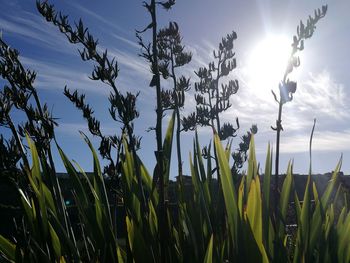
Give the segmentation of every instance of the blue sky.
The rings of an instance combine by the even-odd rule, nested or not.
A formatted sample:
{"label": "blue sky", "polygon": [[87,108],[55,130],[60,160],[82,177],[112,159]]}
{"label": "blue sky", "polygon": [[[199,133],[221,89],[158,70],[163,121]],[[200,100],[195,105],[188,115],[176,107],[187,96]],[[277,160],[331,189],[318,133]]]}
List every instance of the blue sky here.
{"label": "blue sky", "polygon": [[[222,37],[233,30],[237,32],[238,38],[235,43],[235,48],[238,67],[230,77],[239,79],[240,89],[232,99],[232,107],[223,117],[226,121],[238,117],[241,123],[240,136],[253,124],[258,124],[259,132],[256,137],[257,156],[263,167],[267,142],[275,143],[275,135],[269,126],[274,125],[278,106],[274,101],[270,89],[277,91],[278,79],[282,77],[275,72],[270,79],[259,80],[259,68],[268,75],[270,68],[258,60],[272,61],[278,59],[278,51],[289,49],[292,38],[300,19],[305,20],[314,10],[327,2],[318,0],[302,1],[226,0],[214,1],[204,0],[179,1],[169,13],[159,9],[159,26],[166,26],[171,21],[178,22],[183,38],[183,42],[193,54],[192,62],[181,71],[190,78],[193,87],[196,80],[194,71],[212,60],[212,52]],[[348,102],[350,79],[349,69],[350,65],[350,39],[348,35],[350,24],[347,13],[350,9],[350,2],[345,0],[329,1],[327,16],[318,23],[314,36],[305,42],[305,49],[300,55],[301,65],[292,77],[299,83],[293,102],[284,105],[283,126],[281,145],[281,171],[285,171],[288,160],[294,159],[294,172],[305,174],[308,170],[308,143],[314,117],[317,121],[313,147],[313,172],[320,173],[332,171],[343,152],[343,171],[350,175],[350,107]],[[52,107],[53,115],[59,119],[59,126],[56,132],[59,143],[71,158],[76,160],[89,172],[92,164],[88,149],[78,134],[78,130],[88,131],[80,113],[63,95],[64,86],[86,93],[87,100],[93,107],[97,116],[103,124],[102,130],[109,135],[121,131],[108,115],[108,87],[99,82],[91,81],[88,77],[93,68],[92,64],[81,61],[76,46],[71,45],[57,29],[42,18],[36,10],[35,1],[1,0],[0,27],[5,41],[20,51],[21,59],[25,66],[38,72],[38,76],[35,85],[43,102],[47,102]],[[118,1],[114,0],[88,1],[79,0],[73,1],[49,1],[69,17],[71,22],[81,18],[94,36],[99,39],[100,47],[108,49],[110,55],[116,57],[120,67],[117,85],[121,91],[140,91],[138,106],[140,117],[136,124],[136,134],[143,136],[140,154],[151,172],[155,161],[153,152],[156,148],[154,132],[146,132],[148,127],[155,125],[155,91],[148,86],[151,76],[148,65],[137,55],[140,51],[135,38],[135,29],[141,29],[149,23],[149,18],[142,6],[142,1]],[[188,154],[191,149],[193,133],[187,133],[182,136],[184,143],[183,155],[186,173],[188,166]],[[193,90],[186,99],[185,115],[194,109]],[[201,144],[205,145],[211,138],[210,129],[200,129]],[[271,48],[271,39],[284,39],[275,49]],[[17,121],[21,121],[21,115],[13,115]],[[263,49],[269,55],[262,58]],[[239,141],[238,137],[234,142],[234,148]],[[61,163],[57,169],[64,171]],[[0,133],[6,133],[1,126]]]}

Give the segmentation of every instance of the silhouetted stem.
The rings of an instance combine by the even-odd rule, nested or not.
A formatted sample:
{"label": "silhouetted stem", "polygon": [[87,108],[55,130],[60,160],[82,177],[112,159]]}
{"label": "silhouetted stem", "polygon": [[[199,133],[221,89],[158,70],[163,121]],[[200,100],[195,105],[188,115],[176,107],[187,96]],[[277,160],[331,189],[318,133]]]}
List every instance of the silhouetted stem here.
{"label": "silhouetted stem", "polygon": [[277,217],[278,211],[279,189],[278,191],[279,177],[279,162],[280,142],[280,135],[282,128],[281,124],[282,120],[281,121],[282,113],[282,107],[283,105],[281,101],[279,104],[278,117],[276,123],[276,150],[275,169],[275,193],[274,191],[275,197],[274,196],[275,202],[275,217]]}
{"label": "silhouetted stem", "polygon": [[162,132],[162,121],[163,113],[161,99],[160,75],[159,71],[158,62],[157,37],[157,31],[156,8],[156,4],[155,0],[151,0],[150,12],[152,19],[152,49],[153,63],[152,67],[153,73],[155,77],[156,83],[156,89],[157,105],[156,112],[157,116],[156,127],[156,132],[157,150],[156,154],[157,160],[159,180],[159,218],[158,216],[160,231],[161,255],[161,262],[166,262],[166,246],[167,242],[166,237],[166,230],[165,197],[164,180],[163,157]]}
{"label": "silhouetted stem", "polygon": [[[181,145],[181,138],[180,134],[181,130],[181,124],[179,104],[178,98],[176,95],[176,102],[175,109],[177,126],[176,129],[176,143],[177,149],[178,169],[178,173],[179,179],[182,183],[182,174],[183,176],[182,168],[182,164]],[[177,86],[175,70],[174,56],[172,48],[171,49],[171,66],[172,76],[174,88],[174,92],[178,91],[177,90]]]}
{"label": "silhouetted stem", "polygon": [[182,164],[181,147],[181,139],[180,132],[181,128],[180,117],[179,109],[177,107],[176,110],[177,125],[176,134],[176,140],[177,148],[178,166],[178,171],[179,179],[182,180],[183,171],[182,170]]}
{"label": "silhouetted stem", "polygon": [[221,126],[220,125],[219,110],[219,88],[220,70],[220,66],[222,62],[221,59],[221,52],[219,52],[219,59],[217,67],[217,72],[215,92],[216,92],[216,103],[215,101],[216,107],[216,114],[217,130],[219,134]]}

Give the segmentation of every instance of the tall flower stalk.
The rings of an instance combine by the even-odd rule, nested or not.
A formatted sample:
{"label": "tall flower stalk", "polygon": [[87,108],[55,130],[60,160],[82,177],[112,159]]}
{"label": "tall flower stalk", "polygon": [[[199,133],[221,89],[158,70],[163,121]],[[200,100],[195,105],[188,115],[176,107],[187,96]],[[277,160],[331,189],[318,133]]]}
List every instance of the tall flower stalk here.
{"label": "tall flower stalk", "polygon": [[[142,31],[137,31],[136,35],[139,41],[139,44],[143,50],[140,56],[144,57],[150,65],[153,76],[149,85],[151,87],[155,87],[156,91],[156,124],[155,128],[157,148],[155,152],[157,162],[153,179],[154,185],[158,184],[159,188],[159,203],[158,207],[159,213],[158,222],[160,231],[159,232],[159,237],[161,241],[161,261],[166,262],[166,245],[168,241],[167,237],[168,235],[169,229],[167,229],[167,219],[165,201],[165,171],[163,142],[162,129],[162,122],[164,111],[162,100],[162,92],[160,80],[161,72],[161,67],[159,61],[159,51],[157,35],[157,6],[160,5],[166,10],[168,10],[175,4],[175,0],[171,0],[162,2],[157,2],[152,0],[148,3],[143,1],[143,4],[151,18],[150,22]],[[140,35],[148,30],[151,30],[151,43],[145,43]]]}
{"label": "tall flower stalk", "polygon": [[[119,186],[121,160],[123,134],[128,138],[128,146],[136,160],[136,151],[140,146],[140,139],[134,135],[134,120],[138,118],[139,114],[136,108],[136,102],[137,96],[129,92],[125,95],[120,92],[116,83],[119,71],[117,60],[114,58],[109,58],[107,50],[101,53],[98,49],[98,43],[81,20],[72,27],[68,20],[68,16],[56,11],[54,6],[45,1],[37,1],[37,8],[41,15],[49,22],[58,27],[61,33],[65,35],[70,43],[75,44],[80,44],[83,48],[78,51],[83,61],[95,61],[95,66],[89,79],[102,82],[110,87],[110,94],[109,99],[110,105],[109,112],[113,120],[121,124],[122,135],[104,135],[100,128],[100,122],[93,116],[94,110],[86,103],[85,94],[78,94],[78,91],[71,92],[66,86],[64,90],[64,94],[83,114],[84,119],[88,122],[88,126],[90,133],[100,139],[100,144],[99,151],[102,158],[107,160],[109,164],[104,167],[104,174],[108,175],[112,180],[114,188],[112,192],[114,201],[118,199],[116,191]],[[143,214],[147,214],[148,209],[139,167],[137,161],[134,168],[138,183],[139,191],[141,198],[141,207]],[[114,207],[113,216],[114,230],[116,230],[115,220],[117,205],[115,202]]]}
{"label": "tall flower stalk", "polygon": [[275,189],[274,193],[275,195],[274,199],[275,203],[275,217],[278,213],[278,208],[279,192],[278,188],[279,182],[279,166],[280,144],[280,135],[283,130],[282,121],[282,112],[284,104],[293,100],[293,95],[296,91],[297,87],[297,83],[294,81],[290,81],[288,77],[292,70],[300,65],[300,60],[297,54],[298,51],[302,51],[304,48],[304,40],[311,38],[316,28],[317,22],[326,15],[327,10],[327,6],[322,6],[323,8],[315,10],[313,17],[309,16],[306,25],[301,21],[299,26],[297,26],[297,34],[293,36],[292,49],[283,78],[279,86],[279,100],[273,90],[272,91],[275,100],[279,105],[278,109],[278,113],[276,123],[276,127],[271,127],[276,133],[276,146],[275,169]]}
{"label": "tall flower stalk", "polygon": [[[223,84],[222,80],[230,75],[230,74],[236,67],[236,61],[234,49],[234,42],[237,38],[236,32],[232,31],[232,33],[226,35],[219,44],[219,48],[213,51],[214,61],[210,62],[207,67],[200,67],[198,71],[194,73],[198,76],[199,81],[195,83],[195,88],[196,112],[192,113],[187,117],[183,118],[182,124],[185,131],[196,129],[197,125],[204,126],[210,126],[214,130],[216,130],[221,140],[225,140],[231,137],[235,137],[239,126],[238,119],[236,119],[236,124],[235,126],[230,123],[221,123],[220,115],[232,106],[230,99],[232,95],[236,94],[239,88],[238,80],[234,80],[232,79]],[[215,149],[214,151],[217,175],[220,182],[220,174],[218,171],[219,167]],[[208,158],[211,158],[209,153]]]}
{"label": "tall flower stalk", "polygon": [[173,90],[162,90],[162,101],[164,110],[174,110],[176,119],[176,141],[178,165],[178,175],[181,182],[183,173],[182,166],[181,143],[181,138],[180,134],[182,129],[180,111],[184,107],[185,99],[185,94],[190,88],[190,79],[183,76],[178,77],[177,69],[187,64],[191,61],[192,55],[190,52],[185,51],[185,46],[181,44],[182,40],[180,33],[179,28],[176,22],[170,22],[168,27],[159,30],[157,37],[159,52],[158,54],[160,62],[160,70],[164,79],[171,78],[173,83]]}

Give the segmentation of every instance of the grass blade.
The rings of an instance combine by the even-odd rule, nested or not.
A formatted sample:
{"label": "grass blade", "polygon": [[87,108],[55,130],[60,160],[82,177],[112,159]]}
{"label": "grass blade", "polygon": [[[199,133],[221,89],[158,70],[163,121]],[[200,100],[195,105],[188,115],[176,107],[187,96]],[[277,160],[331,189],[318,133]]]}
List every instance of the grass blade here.
{"label": "grass blade", "polygon": [[222,146],[218,135],[215,132],[214,136],[215,150],[216,148],[218,158],[219,168],[221,175],[221,181],[222,179],[221,185],[225,202],[228,223],[230,235],[231,235],[232,243],[236,245],[236,249],[238,250],[238,235],[239,213],[237,205],[237,197],[234,186],[231,173],[230,167],[224,150]]}
{"label": "grass blade", "polygon": [[168,185],[169,181],[169,177],[171,161],[172,146],[174,129],[175,117],[175,111],[173,111],[173,113],[168,125],[167,131],[166,131],[163,144],[163,148],[164,156],[163,154],[165,164],[163,168],[165,171],[164,182],[166,186]]}
{"label": "grass blade", "polygon": [[204,262],[205,263],[212,263],[213,261],[212,262],[213,246],[213,235],[211,235],[210,241],[209,241],[205,257]]}
{"label": "grass blade", "polygon": [[0,252],[5,255],[7,259],[14,262],[16,257],[16,246],[1,235],[0,236]]}
{"label": "grass blade", "polygon": [[269,221],[270,201],[270,186],[271,182],[272,166],[272,159],[270,145],[269,143],[268,146],[265,164],[265,171],[263,181],[263,225],[265,226],[263,229],[263,233],[265,245],[269,244],[268,243],[269,237],[268,239],[269,233]]}

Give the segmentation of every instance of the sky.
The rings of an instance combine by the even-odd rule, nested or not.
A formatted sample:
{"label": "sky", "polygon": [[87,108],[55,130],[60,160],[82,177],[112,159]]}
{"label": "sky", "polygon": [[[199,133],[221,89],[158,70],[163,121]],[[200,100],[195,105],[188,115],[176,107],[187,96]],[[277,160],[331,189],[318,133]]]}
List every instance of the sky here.
{"label": "sky", "polygon": [[[303,1],[271,0],[222,0],[216,1],[202,0],[178,1],[170,11],[158,10],[158,26],[163,27],[174,21],[178,23],[185,46],[193,55],[192,62],[180,71],[191,80],[192,89],[187,96],[183,115],[190,113],[195,107],[194,95],[195,71],[213,60],[212,53],[224,35],[235,30],[238,37],[234,44],[237,62],[237,67],[229,77],[239,81],[239,91],[231,99],[232,106],[221,118],[226,121],[232,121],[238,116],[241,126],[233,143],[233,149],[237,148],[241,136],[255,123],[258,127],[258,133],[255,137],[257,157],[263,169],[268,142],[275,148],[275,133],[271,129],[277,117],[278,105],[274,102],[271,89],[278,93],[278,84],[283,76],[284,62],[290,52],[290,45],[300,20],[306,21],[309,14],[313,14],[314,9],[328,3],[328,14],[319,22],[312,38],[305,41],[305,48],[300,54],[301,65],[290,78],[299,85],[292,101],[284,105],[282,122],[284,130],[281,134],[281,172],[286,171],[288,160],[294,160],[294,173],[307,173],[309,165],[309,140],[314,117],[317,121],[313,142],[313,173],[322,173],[332,171],[343,153],[343,172],[350,175],[350,107],[348,101],[350,81],[350,38],[348,34],[350,23],[347,13],[350,9],[350,2],[346,0],[331,1],[327,2],[318,0]],[[20,51],[20,58],[25,66],[37,72],[36,86],[42,101],[48,104],[59,123],[56,133],[58,142],[70,158],[76,160],[87,171],[92,170],[92,157],[77,130],[87,131],[87,125],[81,114],[63,94],[63,88],[77,89],[86,94],[86,100],[94,108],[96,117],[101,121],[103,132],[107,134],[120,133],[119,125],[112,121],[108,113],[108,85],[88,79],[94,67],[92,63],[81,61],[77,45],[73,45],[52,25],[46,22],[37,11],[35,1],[14,0],[10,1],[0,0],[0,27],[4,41]],[[142,147],[139,153],[151,172],[155,163],[154,151],[156,147],[155,133],[145,131],[155,124],[156,116],[155,112],[156,98],[155,90],[148,86],[152,75],[146,62],[139,56],[140,50],[135,35],[135,29],[143,29],[151,21],[140,1],[105,0],[97,1],[69,0],[50,1],[56,9],[68,15],[71,23],[81,18],[95,38],[99,39],[101,49],[107,48],[110,56],[117,59],[120,69],[117,85],[121,92],[140,92],[137,106],[141,117],[135,122],[135,134],[142,136]],[[186,174],[189,170],[188,164],[194,133],[182,133],[184,168]],[[199,131],[201,145],[206,145],[212,138],[211,130],[202,127]],[[176,174],[176,155],[173,151],[172,174]],[[57,169],[62,172],[63,168],[56,151]],[[13,117],[17,122],[21,122],[21,115],[15,112]],[[0,127],[0,134],[6,134],[5,128]],[[165,88],[170,84],[163,82]],[[96,145],[97,141],[89,135]]]}

